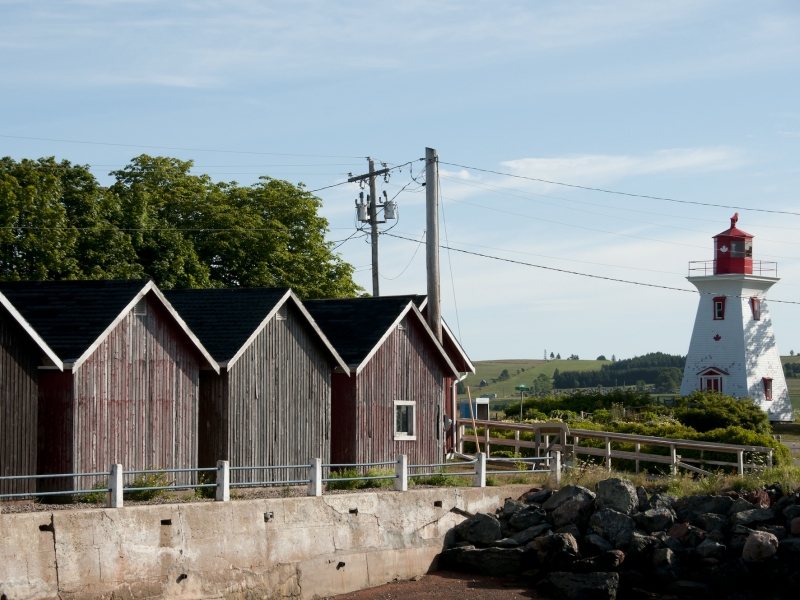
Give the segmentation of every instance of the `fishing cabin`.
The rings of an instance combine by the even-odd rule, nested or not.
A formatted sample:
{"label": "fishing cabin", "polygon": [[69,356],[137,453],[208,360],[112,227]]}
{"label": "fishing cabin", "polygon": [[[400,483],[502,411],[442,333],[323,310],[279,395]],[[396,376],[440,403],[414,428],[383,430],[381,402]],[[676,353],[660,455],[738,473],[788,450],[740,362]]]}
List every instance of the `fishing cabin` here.
{"label": "fishing cabin", "polygon": [[[227,460],[234,466],[305,465],[312,458],[321,458],[326,464],[330,460],[332,374],[337,373],[346,380],[350,378],[348,367],[290,288],[232,288],[199,290],[173,290],[165,292],[170,303],[182,316],[220,365],[221,373],[203,372],[200,381],[200,466],[215,466],[217,460]],[[306,470],[231,471],[231,481],[276,481],[306,479]]]}
{"label": "fishing cabin", "polygon": [[391,461],[399,454],[407,454],[409,464],[429,464],[443,462],[445,446],[445,401],[449,380],[458,376],[458,371],[413,302],[407,297],[375,297],[305,301],[304,305],[347,364],[351,376],[333,374],[331,459],[333,463],[361,463]]}
{"label": "fishing cabin", "polygon": [[[199,379],[201,370],[219,371],[217,364],[151,281],[81,281],[0,282],[0,292],[53,351],[60,364],[38,366],[38,469],[39,474],[107,472],[111,463],[121,463],[125,470],[195,468],[198,448],[197,431]],[[38,491],[81,489],[98,481],[85,478],[39,479]],[[183,472],[175,476],[176,483],[190,483],[193,475]]]}
{"label": "fishing cabin", "polygon": [[[0,293],[0,373],[0,474],[5,477],[37,474],[38,370],[40,366],[46,366],[59,370],[63,369],[62,361],[30,326],[7,298]],[[36,481],[29,479],[0,481],[0,494],[25,494],[36,492]]]}

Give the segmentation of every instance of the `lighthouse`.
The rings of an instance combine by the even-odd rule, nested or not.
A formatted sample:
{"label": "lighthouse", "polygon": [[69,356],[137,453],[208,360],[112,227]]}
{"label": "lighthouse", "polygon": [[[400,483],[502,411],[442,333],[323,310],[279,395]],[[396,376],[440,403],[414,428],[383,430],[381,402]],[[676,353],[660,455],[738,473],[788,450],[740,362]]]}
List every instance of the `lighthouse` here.
{"label": "lighthouse", "polygon": [[731,227],[714,237],[714,261],[690,261],[688,280],[699,290],[700,298],[681,388],[681,396],[689,395],[695,390],[709,390],[737,397],[749,397],[769,415],[770,421],[793,421],[793,413],[766,300],[766,293],[777,281],[777,262],[753,260],[753,236],[737,228],[738,213],[731,218]]}

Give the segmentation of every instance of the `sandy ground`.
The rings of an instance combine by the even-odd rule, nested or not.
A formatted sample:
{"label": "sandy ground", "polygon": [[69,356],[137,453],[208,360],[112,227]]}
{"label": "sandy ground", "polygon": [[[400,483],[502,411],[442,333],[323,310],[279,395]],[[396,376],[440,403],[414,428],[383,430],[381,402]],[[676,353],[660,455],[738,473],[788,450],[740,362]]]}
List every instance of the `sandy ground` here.
{"label": "sandy ground", "polygon": [[336,596],[332,600],[483,600],[521,600],[533,598],[543,598],[520,581],[515,581],[511,578],[499,578],[442,571],[421,577],[417,580],[401,581],[369,589]]}

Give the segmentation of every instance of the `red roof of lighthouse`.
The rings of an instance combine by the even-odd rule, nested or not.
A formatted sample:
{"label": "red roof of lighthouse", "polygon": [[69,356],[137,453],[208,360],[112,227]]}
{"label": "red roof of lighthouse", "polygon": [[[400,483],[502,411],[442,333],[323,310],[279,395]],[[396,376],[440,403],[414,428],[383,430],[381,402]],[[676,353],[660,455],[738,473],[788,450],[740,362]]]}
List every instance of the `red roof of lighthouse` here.
{"label": "red roof of lighthouse", "polygon": [[753,235],[743,231],[737,228],[736,224],[738,220],[738,213],[735,213],[733,217],[731,217],[731,227],[727,230],[720,233],[714,236],[714,238],[723,236],[736,237],[753,238]]}

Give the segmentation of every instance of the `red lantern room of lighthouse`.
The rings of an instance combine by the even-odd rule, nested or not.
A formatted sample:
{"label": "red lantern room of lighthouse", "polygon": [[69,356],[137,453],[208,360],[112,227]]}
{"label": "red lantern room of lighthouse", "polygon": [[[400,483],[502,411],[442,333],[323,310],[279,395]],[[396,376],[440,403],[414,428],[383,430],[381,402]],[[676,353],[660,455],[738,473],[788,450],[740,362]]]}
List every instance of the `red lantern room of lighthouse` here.
{"label": "red lantern room of lighthouse", "polygon": [[715,236],[714,235],[715,247],[714,274],[753,274],[753,236],[737,228],[738,212],[731,219],[731,228]]}

